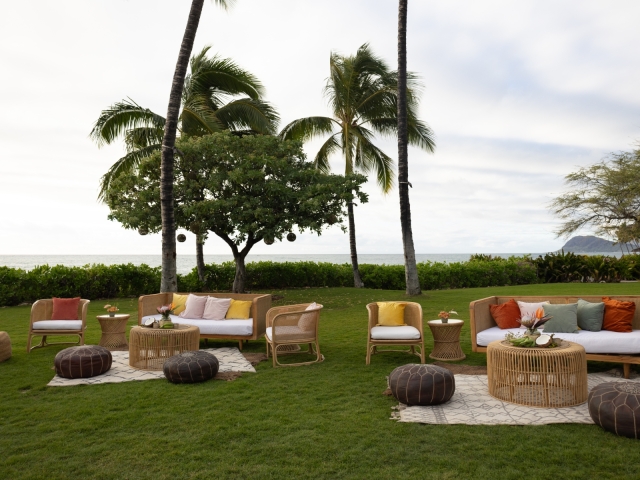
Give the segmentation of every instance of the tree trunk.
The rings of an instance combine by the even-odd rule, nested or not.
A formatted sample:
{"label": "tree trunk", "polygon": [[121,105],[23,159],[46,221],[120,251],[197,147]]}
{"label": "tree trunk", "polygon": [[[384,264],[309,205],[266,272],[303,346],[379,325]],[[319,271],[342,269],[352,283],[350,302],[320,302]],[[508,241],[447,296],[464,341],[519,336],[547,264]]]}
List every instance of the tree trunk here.
{"label": "tree trunk", "polygon": [[244,293],[246,285],[246,279],[245,256],[240,252],[237,254],[234,253],[234,257],[236,266],[236,271],[233,285],[232,290],[233,293]]}
{"label": "tree trunk", "polygon": [[161,170],[161,187],[162,247],[162,271],[160,292],[177,292],[177,285],[175,224],[173,198],[174,164],[174,150],[182,93],[188,64],[199,22],[204,0],[193,0],[182,42],[174,74],[170,95],[162,145]]}
{"label": "tree trunk", "polygon": [[205,283],[205,266],[203,250],[204,240],[202,236],[198,234],[196,237],[197,266],[198,277],[201,283]]}
{"label": "tree trunk", "polygon": [[349,234],[350,250],[352,266],[354,278],[354,287],[359,288],[365,287],[361,278],[358,266],[358,262],[356,244],[355,224],[354,217],[353,202],[349,202],[348,205]]}
{"label": "tree trunk", "polygon": [[412,232],[409,196],[408,167],[407,105],[407,70],[406,47],[406,35],[408,0],[399,0],[398,41],[398,171],[400,206],[401,225],[405,265],[406,295],[421,295],[421,290],[418,276]]}

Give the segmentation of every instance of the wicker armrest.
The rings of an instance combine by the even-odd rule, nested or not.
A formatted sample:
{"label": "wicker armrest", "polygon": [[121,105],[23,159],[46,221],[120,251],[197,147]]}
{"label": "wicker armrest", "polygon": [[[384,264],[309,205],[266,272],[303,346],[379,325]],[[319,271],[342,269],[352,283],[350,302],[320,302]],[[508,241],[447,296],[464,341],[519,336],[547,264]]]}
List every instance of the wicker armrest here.
{"label": "wicker armrest", "polygon": [[254,324],[254,336],[258,338],[264,335],[267,327],[266,322],[267,314],[271,307],[272,299],[271,295],[261,295],[252,299],[253,302],[251,312]]}
{"label": "wicker armrest", "polygon": [[476,342],[478,333],[485,330],[497,326],[490,313],[490,305],[496,305],[498,302],[496,295],[479,300],[474,301],[470,303],[470,333],[472,345],[472,350],[476,352],[477,344]]}
{"label": "wicker armrest", "polygon": [[138,325],[140,325],[143,317],[149,315],[157,314],[157,307],[169,304],[173,297],[173,293],[160,293],[158,294],[144,295],[139,297],[138,306]]}

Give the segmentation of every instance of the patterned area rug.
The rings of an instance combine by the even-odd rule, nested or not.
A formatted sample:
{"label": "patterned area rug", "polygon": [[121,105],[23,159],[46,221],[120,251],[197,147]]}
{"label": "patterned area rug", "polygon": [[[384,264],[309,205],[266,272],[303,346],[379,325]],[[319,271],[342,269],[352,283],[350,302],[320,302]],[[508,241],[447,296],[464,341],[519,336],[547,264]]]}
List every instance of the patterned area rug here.
{"label": "patterned area rug", "polygon": [[[163,371],[148,371],[135,369],[129,366],[129,352],[115,351],[112,354],[112,368],[104,374],[92,378],[69,379],[63,378],[57,375],[49,382],[47,386],[71,386],[84,384],[88,385],[157,379],[165,379]],[[235,378],[242,372],[257,372],[250,362],[236,347],[226,347],[224,348],[213,348],[201,350],[216,355],[219,362],[219,372],[215,379],[231,380]]]}
{"label": "patterned area rug", "polygon": [[[500,401],[488,395],[487,375],[455,375],[456,389],[454,395],[448,403],[436,406],[408,406],[401,404],[393,409],[391,418],[400,422],[432,424],[500,425],[538,425],[558,423],[569,423],[590,424],[594,423],[589,415],[587,403],[575,407],[557,408],[535,408],[517,405]],[[608,373],[588,374],[588,390],[603,382],[624,381],[640,382],[638,377],[626,380]]]}

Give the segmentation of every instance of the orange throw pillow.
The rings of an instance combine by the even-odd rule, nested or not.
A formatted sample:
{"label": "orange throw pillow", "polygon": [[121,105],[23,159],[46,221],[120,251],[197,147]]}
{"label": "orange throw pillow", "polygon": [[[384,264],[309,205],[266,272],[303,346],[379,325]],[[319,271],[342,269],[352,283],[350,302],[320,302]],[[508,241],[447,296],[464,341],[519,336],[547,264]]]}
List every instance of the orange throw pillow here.
{"label": "orange throw pillow", "polygon": [[632,332],[632,325],[636,307],[636,303],[616,300],[609,297],[603,297],[602,299],[605,305],[604,318],[602,329],[611,331],[628,333]]}
{"label": "orange throw pillow", "polygon": [[59,298],[53,297],[53,310],[51,320],[78,320],[78,309],[80,297],[70,298]]}
{"label": "orange throw pillow", "polygon": [[500,329],[519,328],[520,324],[517,320],[521,317],[520,309],[517,303],[513,298],[508,301],[499,305],[490,305],[490,311],[491,315]]}

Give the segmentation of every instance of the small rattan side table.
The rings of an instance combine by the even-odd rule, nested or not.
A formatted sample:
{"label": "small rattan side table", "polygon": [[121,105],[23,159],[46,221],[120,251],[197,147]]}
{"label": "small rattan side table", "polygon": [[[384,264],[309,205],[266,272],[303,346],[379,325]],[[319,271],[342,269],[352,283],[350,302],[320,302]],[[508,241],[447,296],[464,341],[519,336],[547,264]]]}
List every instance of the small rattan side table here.
{"label": "small rattan side table", "polygon": [[129,346],[126,337],[126,326],[130,316],[129,314],[117,314],[113,316],[107,315],[102,315],[96,316],[101,326],[102,335],[98,345],[105,347],[111,351],[127,351]]}
{"label": "small rattan side table", "polygon": [[432,320],[427,322],[434,338],[434,347],[429,357],[436,360],[447,361],[457,361],[465,359],[466,355],[462,351],[460,344],[460,334],[464,321],[455,319],[449,319],[448,323],[444,323],[440,320]]}
{"label": "small rattan side table", "polygon": [[134,368],[145,370],[162,370],[164,362],[169,358],[182,352],[199,350],[200,331],[198,327],[184,324],[177,324],[174,329],[149,328],[137,326],[131,328],[129,343],[129,365]]}
{"label": "small rattan side table", "polygon": [[526,348],[516,347],[503,340],[498,340],[490,343],[487,348],[487,365],[489,394],[500,400],[521,405],[545,408],[553,408],[574,406],[586,402],[588,397],[587,378],[587,366],[585,348],[578,344],[565,341],[557,348]]}

